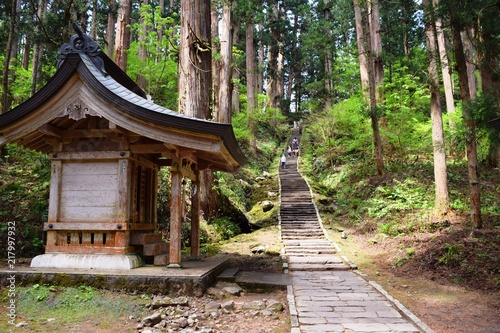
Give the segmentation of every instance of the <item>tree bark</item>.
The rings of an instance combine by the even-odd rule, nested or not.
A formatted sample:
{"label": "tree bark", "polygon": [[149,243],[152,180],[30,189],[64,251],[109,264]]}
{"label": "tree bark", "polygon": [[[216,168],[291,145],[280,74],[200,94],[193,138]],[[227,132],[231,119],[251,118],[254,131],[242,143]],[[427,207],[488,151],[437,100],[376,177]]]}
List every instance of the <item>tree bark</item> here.
{"label": "tree bark", "polygon": [[378,0],[369,0],[369,5],[371,6],[367,10],[369,14],[370,33],[371,41],[371,47],[373,67],[374,74],[375,78],[376,94],[377,102],[381,103],[383,99],[383,91],[382,86],[384,73],[382,53],[382,44],[380,23],[379,4]]}
{"label": "tree bark", "polygon": [[[202,119],[211,119],[212,114],[210,106],[211,102],[212,76],[211,68],[212,64],[211,41],[211,9],[210,0],[193,1],[189,0],[181,0],[181,20],[179,54],[179,113]],[[200,210],[204,212],[207,221],[213,212],[216,201],[212,199],[213,195],[212,189],[213,175],[210,170],[204,170],[199,172],[200,182]]]}
{"label": "tree bark", "polygon": [[[257,66],[255,70],[256,72],[256,80],[255,85],[256,83],[255,92],[256,96],[255,99],[255,104],[257,108],[258,101],[257,96],[264,93],[264,80],[263,69],[265,65],[265,48],[262,40],[261,38],[258,42],[257,59]],[[264,28],[259,24],[255,26],[258,27],[260,31]]]}
{"label": "tree bark", "polygon": [[[232,88],[233,86],[232,95],[232,104],[231,109],[233,114],[238,114],[240,111],[240,100],[239,102],[240,94],[239,86],[240,78],[240,72],[239,68],[232,70]],[[234,22],[233,25],[234,27],[232,33],[233,31],[233,45],[238,44],[239,40],[238,39],[238,33],[240,26],[239,21],[237,21],[236,24]]]}
{"label": "tree bark", "polygon": [[231,80],[232,76],[232,30],[232,21],[231,2],[226,1],[223,5],[222,19],[221,24],[221,38],[220,40],[221,56],[220,87],[218,96],[219,102],[219,117],[218,121],[222,123],[230,124],[232,111],[231,108],[232,104],[232,84]]}
{"label": "tree bark", "polygon": [[364,11],[365,15],[363,31],[364,31],[365,51],[366,49],[368,75],[369,95],[370,114],[375,154],[375,159],[378,175],[382,175],[384,169],[383,152],[382,141],[380,133],[378,112],[377,108],[378,98],[381,94],[378,94],[377,83],[380,78],[377,76],[378,66],[380,65],[378,55],[380,55],[372,45],[372,41],[378,43],[377,38],[372,36],[375,32],[374,27],[380,26],[372,23],[375,21],[378,22],[378,18],[374,19],[375,15],[369,13],[374,10],[371,8],[370,10],[368,2],[364,2]]}
{"label": "tree bark", "polygon": [[[329,47],[325,49],[325,74],[325,103],[324,107],[327,111],[332,108],[334,102],[333,95],[334,90],[333,71],[333,50]],[[329,0],[324,0],[325,8],[323,15],[323,19],[327,22],[330,20],[330,11],[328,7]],[[331,29],[327,27],[326,33],[328,40],[332,42],[332,49],[334,46]]]}
{"label": "tree bark", "polygon": [[3,75],[2,80],[2,108],[0,109],[1,113],[7,112],[11,108],[13,99],[11,95],[10,85],[15,79],[15,72],[13,68],[15,67],[19,39],[18,26],[17,22],[20,16],[21,6],[20,0],[12,0],[11,7],[12,5],[7,46],[5,54]]}
{"label": "tree bark", "polygon": [[[451,69],[449,66],[449,62],[446,47],[446,43],[445,34],[443,28],[443,22],[441,17],[436,16],[435,21],[435,25],[441,65],[441,69],[445,96],[447,113],[455,113],[455,105],[453,95],[453,87],[451,75]],[[434,0],[432,1],[434,9],[438,7],[439,0]],[[453,123],[452,117],[450,117],[449,123],[451,127]]]}
{"label": "tree bark", "polygon": [[213,54],[212,67],[213,93],[212,106],[214,117],[214,119],[220,119],[220,114],[219,95],[221,80],[221,69],[222,63],[220,51],[221,46],[219,32],[219,1],[212,1],[211,18],[211,24],[212,46],[212,56]]}
{"label": "tree bark", "polygon": [[[141,12],[141,19],[140,17],[141,27],[139,33],[139,40],[138,53],[139,63],[141,64],[141,68],[144,68],[147,64],[147,51],[146,42],[148,31],[148,27],[144,19],[144,13]],[[137,84],[141,89],[146,90],[146,79],[141,70],[139,72],[137,79]],[[142,0],[142,5],[147,6],[149,0]]]}
{"label": "tree bark", "polygon": [[[44,52],[45,44],[39,41],[36,41],[33,48],[32,65],[31,90],[31,95],[35,94],[37,90],[37,85],[41,76],[42,72],[42,64],[41,60]],[[37,16],[37,20],[42,20],[45,14],[46,8],[46,0],[38,0]],[[41,32],[40,24],[35,24],[35,35],[39,35]]]}
{"label": "tree bark", "polygon": [[130,48],[130,30],[129,26],[130,24],[131,8],[131,0],[122,0],[118,9],[118,15],[116,31],[115,54],[115,62],[125,73],[127,69],[127,55],[126,51]]}
{"label": "tree bark", "polygon": [[179,56],[179,105],[178,109],[180,113],[195,117],[202,119],[211,119],[210,98],[212,84],[211,57],[210,0],[195,1],[181,0],[181,18]]}
{"label": "tree bark", "polygon": [[435,196],[434,209],[435,215],[440,216],[446,215],[450,210],[448,189],[445,144],[442,118],[442,114],[440,97],[439,80],[437,64],[438,53],[436,46],[435,28],[433,24],[432,14],[433,12],[430,0],[424,0],[423,3],[424,8],[426,41],[428,60],[429,84],[431,103],[432,137],[434,162],[435,192]]}
{"label": "tree bark", "polygon": [[369,91],[368,70],[368,66],[366,54],[365,43],[364,39],[363,22],[361,11],[358,0],[353,0],[354,4],[355,20],[356,32],[358,51],[358,56],[360,69],[361,87],[364,97],[367,101],[369,98]]}
{"label": "tree bark", "polygon": [[92,0],[92,12],[91,21],[90,34],[90,38],[95,41],[97,36],[98,13],[99,6],[97,0]]}
{"label": "tree bark", "polygon": [[451,23],[451,27],[456,64],[457,71],[459,79],[459,84],[463,106],[463,116],[467,131],[466,136],[466,147],[468,163],[468,169],[470,192],[471,218],[476,228],[482,228],[481,208],[480,197],[480,186],[478,174],[477,152],[475,130],[476,124],[472,112],[470,103],[471,99],[468,80],[467,66],[460,32],[461,28],[454,15],[454,13],[450,13]]}
{"label": "tree bark", "polygon": [[475,100],[477,97],[477,91],[475,74],[475,50],[473,44],[471,40],[472,36],[472,29],[467,29],[467,31],[461,31],[462,42],[464,47],[464,51],[466,62],[468,83],[471,100]]}
{"label": "tree bark", "polygon": [[257,105],[256,86],[257,86],[256,77],[255,54],[254,39],[254,25],[251,23],[247,23],[246,28],[246,71],[247,93],[247,122],[250,133],[250,149],[252,154],[255,155],[257,150],[256,149],[256,132],[254,123],[253,118]]}
{"label": "tree bark", "polygon": [[108,17],[106,31],[106,55],[111,58],[113,57],[114,45],[115,36],[116,14],[116,0],[109,0],[108,5]]}

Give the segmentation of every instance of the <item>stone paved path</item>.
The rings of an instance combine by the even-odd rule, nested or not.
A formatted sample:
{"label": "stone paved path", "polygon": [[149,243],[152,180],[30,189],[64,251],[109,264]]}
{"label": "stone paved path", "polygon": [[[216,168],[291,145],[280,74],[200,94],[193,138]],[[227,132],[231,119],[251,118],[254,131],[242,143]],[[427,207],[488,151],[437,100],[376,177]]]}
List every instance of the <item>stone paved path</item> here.
{"label": "stone paved path", "polygon": [[[291,281],[288,292],[292,329],[291,333],[300,333],[319,332],[323,333],[338,332],[357,332],[361,333],[376,332],[403,332],[414,333],[419,332],[432,333],[431,329],[420,321],[398,302],[388,295],[380,286],[366,280],[349,265],[338,252],[335,244],[329,241],[325,233],[312,198],[309,186],[297,170],[297,158],[288,158],[286,169],[280,169],[281,204],[280,211],[280,235],[284,245],[284,254],[288,271]],[[300,139],[298,130],[294,130],[291,136]]]}

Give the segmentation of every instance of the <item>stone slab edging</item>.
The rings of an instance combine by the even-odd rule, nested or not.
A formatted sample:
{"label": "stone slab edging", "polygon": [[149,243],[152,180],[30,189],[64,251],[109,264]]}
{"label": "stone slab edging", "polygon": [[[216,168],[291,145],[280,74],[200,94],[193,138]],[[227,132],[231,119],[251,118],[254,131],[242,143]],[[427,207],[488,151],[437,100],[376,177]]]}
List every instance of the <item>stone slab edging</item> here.
{"label": "stone slab edging", "polygon": [[384,288],[374,281],[369,279],[364,273],[358,270],[352,271],[364,280],[386,298],[390,303],[394,305],[397,310],[406,318],[411,322],[420,330],[424,333],[436,333],[432,329],[416,316],[400,302],[389,294]]}

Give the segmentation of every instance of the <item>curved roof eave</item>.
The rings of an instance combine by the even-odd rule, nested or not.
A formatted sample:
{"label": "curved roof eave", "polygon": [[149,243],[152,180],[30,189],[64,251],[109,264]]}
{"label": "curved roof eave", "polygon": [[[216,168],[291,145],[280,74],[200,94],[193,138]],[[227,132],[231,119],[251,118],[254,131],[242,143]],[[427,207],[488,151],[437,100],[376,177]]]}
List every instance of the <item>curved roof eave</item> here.
{"label": "curved roof eave", "polygon": [[0,115],[0,130],[3,128],[8,126],[29,115],[35,110],[47,102],[52,96],[58,92],[65,83],[73,74],[76,70],[75,66],[79,63],[74,59],[67,59],[69,60],[66,66],[62,66],[49,80],[46,85],[41,88],[38,92],[24,102],[3,114]]}
{"label": "curved roof eave", "polygon": [[[133,117],[149,122],[188,132],[192,132],[220,137],[224,145],[233,158],[241,165],[245,164],[247,161],[238,144],[231,125],[213,122],[183,115],[160,106],[144,98],[140,95],[130,90],[115,80],[112,75],[106,75],[95,67],[87,54],[70,54],[64,61],[54,75],[43,88],[23,103],[0,116],[0,130],[16,122],[29,115],[45,103],[60,90],[67,80],[77,71],[83,81],[106,100],[116,105],[119,109]],[[109,67],[105,69],[115,73],[120,68],[112,62],[106,62]]]}
{"label": "curved roof eave", "polygon": [[120,110],[136,118],[152,123],[188,132],[192,132],[216,136],[221,138],[225,147],[240,165],[246,164],[247,160],[242,152],[234,135],[232,125],[214,122],[184,115],[160,106],[149,100],[145,99],[124,87],[120,83],[116,82],[112,76],[106,76],[93,65],[88,56],[80,53],[81,61],[77,68],[78,73],[85,83],[105,99],[117,106]]}

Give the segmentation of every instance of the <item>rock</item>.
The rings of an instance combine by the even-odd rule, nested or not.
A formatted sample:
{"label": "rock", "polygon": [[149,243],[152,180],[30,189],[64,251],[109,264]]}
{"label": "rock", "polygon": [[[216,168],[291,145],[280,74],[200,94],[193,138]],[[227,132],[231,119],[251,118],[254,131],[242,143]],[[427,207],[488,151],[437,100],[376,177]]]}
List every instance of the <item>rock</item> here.
{"label": "rock", "polygon": [[243,289],[238,286],[226,286],[228,287],[224,287],[223,289],[225,292],[231,294],[229,295],[239,296],[243,290]]}
{"label": "rock", "polygon": [[267,195],[269,196],[267,197],[273,198],[277,197],[277,193],[276,192],[268,191]]}
{"label": "rock", "polygon": [[154,328],[146,328],[141,331],[143,333],[160,333],[162,332],[158,329]]}
{"label": "rock", "polygon": [[266,252],[267,248],[267,246],[263,245],[257,245],[251,248],[251,252],[254,254],[261,254]]}
{"label": "rock", "polygon": [[222,309],[229,310],[231,311],[232,310],[235,308],[235,302],[232,300],[230,300],[226,302],[221,305]]}
{"label": "rock", "polygon": [[188,326],[189,324],[187,318],[182,317],[182,318],[179,319],[178,322],[179,327],[184,328]]}
{"label": "rock", "polygon": [[22,322],[21,322],[15,325],[15,327],[21,327],[28,326],[28,322],[24,322],[26,321]]}
{"label": "rock", "polygon": [[266,308],[266,306],[265,302],[260,300],[256,300],[256,301],[247,302],[243,304],[243,309],[248,310],[257,310],[259,311],[265,308]]}
{"label": "rock", "polygon": [[271,299],[267,301],[267,309],[274,312],[280,312],[284,310],[284,304],[274,299]]}
{"label": "rock", "polygon": [[261,314],[266,317],[271,317],[273,314],[273,312],[267,309],[266,309],[262,311]]}
{"label": "rock", "polygon": [[143,318],[142,323],[145,327],[151,327],[157,324],[161,321],[161,313],[155,313],[147,317]]}
{"label": "rock", "polygon": [[269,172],[265,171],[263,171],[262,176],[266,178],[272,178],[272,176]]}
{"label": "rock", "polygon": [[157,296],[155,297],[154,297],[152,302],[149,306],[153,309],[156,309],[161,307],[176,306],[180,305],[183,306],[188,306],[189,304],[188,299],[185,297],[181,297],[171,298],[167,296],[163,297],[161,296]]}
{"label": "rock", "polygon": [[272,210],[274,207],[274,203],[268,200],[266,200],[261,203],[261,204],[263,212],[266,212]]}
{"label": "rock", "polygon": [[205,311],[209,312],[220,309],[221,308],[221,304],[217,302],[213,301],[210,302],[206,304],[205,305]]}

